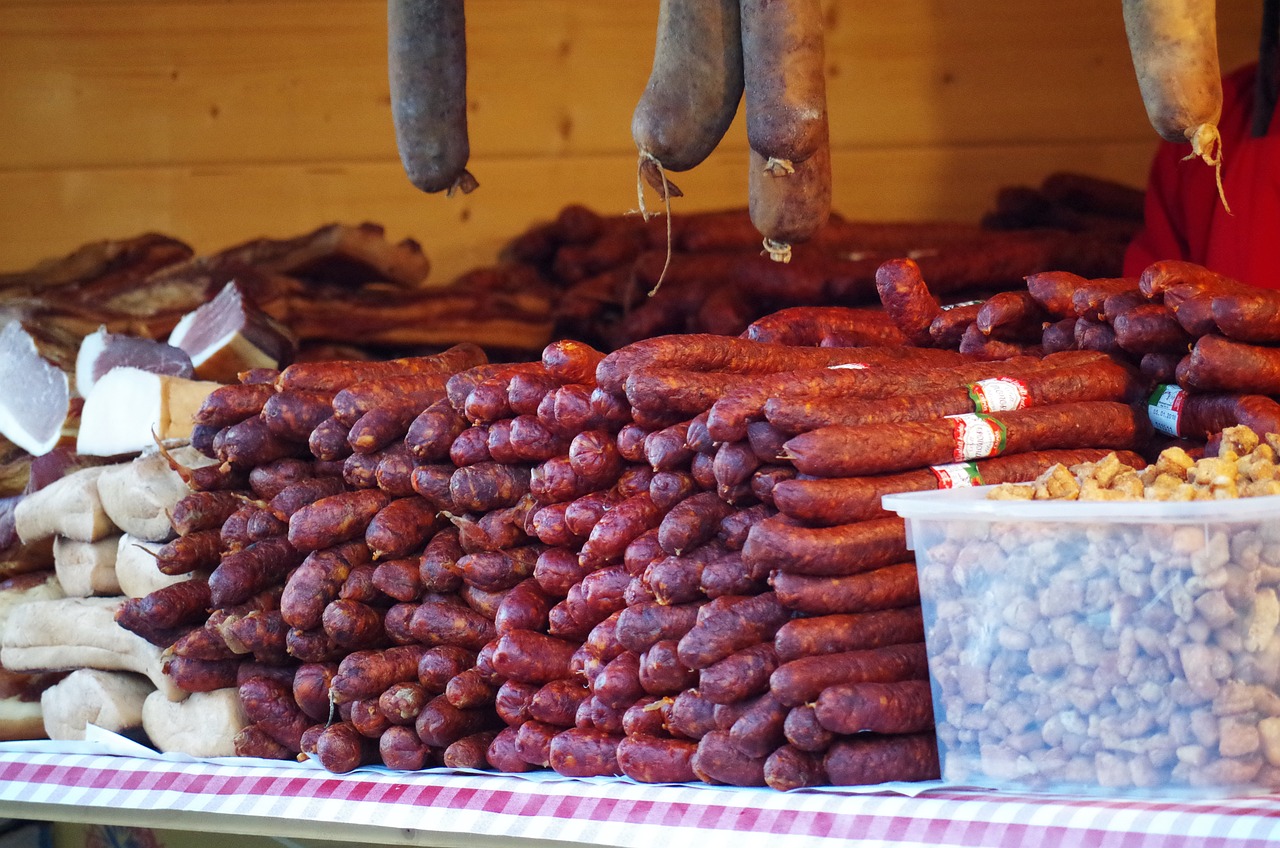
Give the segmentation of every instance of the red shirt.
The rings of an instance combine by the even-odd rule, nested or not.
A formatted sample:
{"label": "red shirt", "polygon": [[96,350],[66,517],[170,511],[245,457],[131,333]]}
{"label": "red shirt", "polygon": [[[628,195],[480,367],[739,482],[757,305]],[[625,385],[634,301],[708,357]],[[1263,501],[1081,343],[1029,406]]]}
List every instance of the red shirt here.
{"label": "red shirt", "polygon": [[1198,263],[1229,277],[1260,287],[1280,289],[1280,108],[1275,109],[1267,136],[1254,138],[1250,136],[1256,67],[1253,63],[1223,78],[1223,111],[1219,126],[1223,155],[1222,178],[1224,193],[1232,212],[1228,213],[1218,198],[1214,170],[1199,159],[1180,161],[1190,153],[1190,145],[1163,142],[1155,155],[1146,192],[1144,226],[1126,250],[1124,274],[1137,277],[1149,263],[1161,259],[1179,259]]}

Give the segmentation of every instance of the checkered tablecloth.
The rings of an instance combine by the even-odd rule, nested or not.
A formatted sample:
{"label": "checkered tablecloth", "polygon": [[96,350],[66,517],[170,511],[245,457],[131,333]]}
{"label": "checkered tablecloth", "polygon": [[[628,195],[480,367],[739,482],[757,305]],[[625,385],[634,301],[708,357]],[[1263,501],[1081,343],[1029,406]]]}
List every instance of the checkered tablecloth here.
{"label": "checkered tablecloth", "polygon": [[291,764],[243,766],[222,762],[176,763],[122,756],[0,752],[0,815],[37,810],[56,820],[93,820],[96,812],[142,825],[240,832],[272,832],[312,838],[360,835],[365,841],[432,845],[509,842],[531,839],[635,848],[687,844],[769,848],[858,843],[904,846],[1080,846],[1084,848],[1171,846],[1217,848],[1280,845],[1280,795],[1200,801],[1043,796],[938,788],[915,797],[892,793],[780,792],[764,789],[640,785],[627,781],[531,781],[512,776],[362,771],[343,776]]}

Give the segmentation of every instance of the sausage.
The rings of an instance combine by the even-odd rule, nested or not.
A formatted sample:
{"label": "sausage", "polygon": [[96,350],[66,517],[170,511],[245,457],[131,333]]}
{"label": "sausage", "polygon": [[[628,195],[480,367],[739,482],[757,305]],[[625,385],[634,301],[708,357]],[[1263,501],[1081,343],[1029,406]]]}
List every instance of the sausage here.
{"label": "sausage", "polygon": [[652,562],[656,562],[666,555],[658,543],[658,528],[650,528],[633,539],[627,545],[627,550],[622,552],[622,565],[630,575],[635,576],[643,575],[645,570]]}
{"label": "sausage", "polygon": [[821,725],[817,720],[815,706],[811,704],[801,704],[792,708],[784,721],[784,735],[789,745],[801,751],[819,753],[828,749],[835,737],[834,733]]}
{"label": "sausage", "polygon": [[579,341],[566,339],[552,342],[542,349],[541,362],[548,377],[562,384],[578,383],[584,384],[593,382],[596,368],[605,355],[588,344]]}
{"label": "sausage", "polygon": [[527,711],[529,719],[545,723],[553,727],[562,728],[574,726],[576,714],[582,703],[591,697],[590,689],[579,680],[563,678],[547,682],[538,688],[528,702]]}
{"label": "sausage", "polygon": [[449,703],[459,709],[471,709],[485,706],[493,702],[497,686],[486,681],[482,672],[475,668],[464,670],[450,679],[446,685],[444,696]]}
{"label": "sausage", "polygon": [[552,598],[563,598],[573,586],[595,567],[583,564],[572,549],[565,547],[549,547],[543,550],[534,566],[533,578],[544,592]]}
{"label": "sausage", "polygon": [[814,528],[798,526],[783,518],[770,518],[755,524],[749,532],[743,551],[744,561],[758,569],[777,569],[793,574],[830,576],[856,574],[909,558],[903,519],[885,518],[832,527]]}
{"label": "sausage", "polygon": [[409,181],[424,192],[470,193],[479,184],[465,167],[470,153],[467,131],[465,15],[462,0],[397,0],[388,6],[388,51],[392,108],[398,149]]}
{"label": "sausage", "polygon": [[[544,398],[561,384],[548,373],[523,372],[512,375],[508,384],[507,401],[514,415],[536,415],[537,408]],[[571,380],[567,382],[586,382],[581,380]]]}
{"label": "sausage", "polygon": [[639,654],[638,678],[641,688],[648,694],[657,696],[674,695],[696,684],[697,674],[681,665],[677,655],[677,642],[673,639],[657,641]]}
{"label": "sausage", "polygon": [[[1045,470],[1060,463],[1068,467],[1085,462],[1096,462],[1111,451],[1105,449],[1035,451],[968,462],[885,475],[847,478],[799,479],[779,483],[774,490],[775,504],[782,513],[797,521],[825,526],[851,523],[889,515],[879,504],[884,494],[1006,482],[1024,482],[1032,480]],[[1143,465],[1141,458],[1127,451],[1121,451],[1121,460],[1138,468]]]}
{"label": "sausage", "polygon": [[782,663],[771,675],[770,687],[775,696],[788,707],[811,702],[828,686],[867,682],[891,682],[903,680],[927,680],[927,662],[923,643],[907,643],[875,648],[804,657]]}
{"label": "sausage", "polygon": [[426,407],[411,423],[405,435],[404,443],[420,462],[439,462],[448,458],[454,441],[469,428],[469,423],[463,415],[454,409],[446,397]]}
{"label": "sausage", "polygon": [[256,662],[278,665],[288,661],[286,636],[290,627],[284,622],[279,610],[251,610],[243,615],[229,617],[221,628],[227,645],[234,645],[238,653],[252,653]]}
{"label": "sausage", "polygon": [[802,657],[882,647],[889,645],[924,641],[922,616],[918,605],[859,613],[831,614],[792,619],[781,626],[775,635],[774,644],[779,659],[784,662]]}
{"label": "sausage", "polygon": [[192,416],[193,424],[225,428],[259,415],[265,404],[275,393],[275,387],[268,385],[229,384],[217,387],[206,396]]}
{"label": "sausage", "polygon": [[1233,340],[1258,344],[1274,343],[1280,340],[1280,298],[1275,297],[1273,292],[1266,290],[1252,290],[1239,292],[1215,294],[1210,301],[1212,320],[1221,334]]}
{"label": "sausage", "polygon": [[688,783],[698,780],[691,763],[698,744],[689,740],[673,739],[647,735],[628,735],[619,742],[616,751],[616,758],[622,774],[640,783]]}
{"label": "sausage", "polygon": [[494,592],[511,588],[532,576],[536,562],[543,549],[539,546],[525,546],[504,551],[484,551],[467,554],[457,560],[457,566],[467,584],[484,591]]}
{"label": "sausage", "polygon": [[584,563],[599,565],[621,557],[631,541],[645,531],[657,526],[663,517],[646,490],[618,503],[601,517],[582,546],[580,555]]}
{"label": "sausage", "polygon": [[692,451],[687,445],[687,432],[690,425],[689,420],[650,433],[646,436],[644,446],[644,459],[652,467],[655,472],[679,470],[687,466],[692,457]]}
{"label": "sausage", "polygon": [[875,272],[876,289],[886,313],[910,343],[925,347],[931,343],[930,326],[941,312],[940,303],[927,287],[917,263],[909,258],[889,260],[881,264]]}
{"label": "sausage", "polygon": [[174,505],[170,514],[170,524],[181,537],[197,531],[212,530],[217,531],[227,519],[244,504],[243,496],[239,493],[227,491],[210,491],[206,492],[193,492],[183,496]]}
{"label": "sausage", "polygon": [[516,747],[518,728],[514,726],[508,726],[497,733],[490,742],[486,754],[486,759],[490,766],[500,772],[509,773],[518,773],[527,771],[533,768],[519,753]]}
{"label": "sausage", "polygon": [[480,381],[470,391],[464,400],[462,412],[473,424],[491,425],[501,419],[508,419],[513,416],[508,397],[511,374],[505,374]]}
{"label": "sausage", "polygon": [[923,732],[914,734],[880,736],[872,734],[862,734],[834,742],[824,757],[823,764],[830,782],[835,785],[870,785],[893,781],[914,781],[939,779],[940,771],[936,739],[933,732]]}
{"label": "sausage", "polygon": [[1213,434],[1235,425],[1245,425],[1259,434],[1280,432],[1280,404],[1271,398],[1260,395],[1247,395],[1187,392],[1176,386],[1157,386],[1149,402],[1149,414],[1157,430],[1171,436],[1195,439],[1207,439]]}
{"label": "sausage", "polygon": [[825,615],[839,613],[865,612],[919,604],[919,593],[914,562],[908,561],[856,574],[836,576],[812,576],[776,571],[769,580],[784,607],[795,611],[811,615]]}
{"label": "sausage", "polygon": [[457,561],[463,554],[458,538],[458,531],[454,528],[448,527],[435,533],[427,544],[419,561],[419,578],[423,591],[445,593],[454,591],[459,588],[462,582],[461,574],[456,566]]}
{"label": "sausage", "polygon": [[171,584],[155,590],[142,598],[125,598],[115,614],[116,623],[133,632],[149,629],[169,629],[185,624],[203,622],[210,606],[211,589],[206,579],[197,577],[180,582]]}
{"label": "sausage", "polygon": [[[385,406],[376,406],[364,413],[350,425],[347,436],[348,443],[355,453],[375,453],[393,444],[402,442],[409,428],[428,403],[406,402],[402,404],[389,404]],[[435,396],[442,396],[442,392],[435,392]]]}
{"label": "sausage", "polygon": [[694,626],[700,604],[665,605],[653,602],[629,606],[620,612],[616,627],[616,637],[620,645],[628,650],[640,653],[659,641],[682,638]]}
{"label": "sausage", "polygon": [[550,609],[554,602],[552,598],[540,585],[536,579],[528,578],[515,585],[502,599],[494,619],[495,631],[500,635],[513,630],[542,630],[546,628]]}
{"label": "sausage", "polygon": [[549,764],[556,773],[566,777],[618,776],[622,773],[617,760],[617,749],[622,737],[609,734],[601,730],[575,727],[560,732],[550,741]]}
{"label": "sausage", "polygon": [[414,728],[422,742],[431,747],[443,748],[464,737],[489,728],[493,720],[490,711],[483,709],[459,709],[448,702],[442,694],[434,698],[424,705],[415,721]]}
{"label": "sausage", "polygon": [[781,704],[770,692],[754,697],[728,730],[730,743],[745,755],[755,758],[766,758],[775,750],[785,743],[784,724],[789,709]]}
{"label": "sausage", "polygon": [[624,500],[639,494],[648,492],[654,473],[651,468],[641,465],[633,465],[625,468],[614,484],[613,491],[617,497]]}
{"label": "sausage", "polygon": [[702,575],[706,567],[721,560],[740,560],[740,553],[727,551],[717,541],[699,547],[681,556],[672,555],[648,565],[642,577],[659,603],[670,605],[681,604],[700,599],[703,595],[701,584]]}
{"label": "sausage", "polygon": [[1209,165],[1221,160],[1216,126],[1221,115],[1222,93],[1213,4],[1192,2],[1156,3],[1145,0],[1126,0],[1122,5],[1126,31],[1139,86],[1150,122],[1160,136],[1170,142],[1193,144],[1193,154],[1204,156]]}
{"label": "sausage", "polygon": [[529,706],[534,695],[543,687],[539,684],[532,684],[511,680],[502,682],[495,694],[495,710],[499,718],[508,726],[515,727],[529,719]]}
{"label": "sausage", "polygon": [[774,593],[769,592],[735,601],[726,609],[707,615],[679,639],[679,659],[689,668],[702,669],[742,649],[769,639],[789,616]]}
{"label": "sausage", "polygon": [[926,679],[889,682],[866,682],[831,686],[824,690],[815,703],[816,718],[823,728],[838,734],[851,734],[867,731],[879,733],[906,734],[933,730],[934,716],[930,684]]}
{"label": "sausage", "polygon": [[715,729],[714,716],[715,705],[701,696],[697,689],[688,689],[675,696],[667,713],[667,726],[673,736],[696,740]]}
{"label": "sausage", "polygon": [[1221,391],[1248,394],[1280,395],[1280,349],[1270,348],[1238,342],[1216,335],[1207,335],[1199,338],[1190,352],[1177,367],[1178,384],[1189,390],[1203,392]]}
{"label": "sausage", "polygon": [[1175,301],[1170,290],[1166,295],[1165,306],[1172,310],[1174,319],[1185,335],[1196,337],[1219,332],[1213,313],[1213,306],[1216,296],[1208,293],[1194,295]]}
{"label": "sausage", "polygon": [[323,610],[332,601],[337,598],[352,568],[369,561],[368,547],[361,540],[310,553],[287,579],[279,602],[283,619],[292,627],[304,630],[311,630],[320,627]]}
{"label": "sausage", "polygon": [[547,460],[528,471],[529,479],[528,490],[542,504],[555,504],[570,501],[608,486],[613,480],[599,480],[582,476],[574,470],[567,456],[558,456]]}
{"label": "sausage", "polygon": [[419,650],[413,676],[405,680],[415,680],[430,694],[443,694],[450,680],[475,665],[476,652],[456,645],[440,645],[433,647]]}
{"label": "sausage", "polygon": [[819,306],[795,306],[777,310],[754,320],[743,334],[745,338],[756,341],[802,346],[829,346],[844,347],[904,344],[906,339],[884,311],[863,307]]}
{"label": "sausage", "polygon": [[670,555],[677,555],[695,548],[712,539],[718,533],[720,522],[732,512],[733,508],[719,499],[715,493],[706,492],[692,495],[671,508],[658,525],[658,542],[662,550]]}
{"label": "sausage", "polygon": [[268,429],[266,424],[261,417],[252,417],[228,427],[221,435],[217,450],[218,458],[231,469],[247,473],[249,469],[281,458],[302,456],[307,450],[305,446],[279,438]]}
{"label": "sausage", "polygon": [[748,756],[740,751],[731,739],[727,731],[714,730],[705,734],[699,739],[697,749],[691,761],[692,768],[699,779],[706,783],[739,786],[764,786],[764,766],[765,758]]}
{"label": "sausage", "polygon": [[362,489],[336,494],[322,498],[299,509],[289,519],[288,543],[299,551],[312,551],[328,547],[363,536],[375,515],[392,500],[391,495],[376,489]]}
{"label": "sausage", "polygon": [[318,500],[344,491],[344,480],[338,477],[309,477],[290,484],[282,488],[269,502],[267,506],[273,516],[282,521],[286,521],[301,508]]}
{"label": "sausage", "polygon": [[591,402],[593,388],[583,384],[568,384],[560,387],[541,402],[537,415],[539,420],[553,432],[568,436],[600,426],[596,409]]}
{"label": "sausage", "polygon": [[569,676],[569,661],[578,645],[545,634],[523,630],[512,630],[499,637],[492,658],[495,671],[507,678],[527,683],[544,683]]}
{"label": "sausage", "polygon": [[1199,264],[1182,260],[1158,260],[1145,268],[1139,278],[1139,288],[1148,298],[1176,305],[1171,300],[1176,288],[1178,298],[1201,294],[1229,294],[1253,291],[1251,287],[1210,270]]}
{"label": "sausage", "polygon": [[487,730],[465,736],[449,745],[444,751],[442,757],[443,765],[449,768],[484,770],[492,767],[486,753],[499,732],[495,730]]}
{"label": "sausage", "polygon": [[162,660],[162,671],[181,690],[192,693],[199,692],[209,692],[236,685],[237,671],[241,659],[213,660],[203,660],[190,657],[171,655]]}
{"label": "sausage", "polygon": [[386,729],[378,738],[379,757],[383,765],[390,769],[398,771],[418,771],[431,764],[433,757],[432,749],[420,740],[416,732],[411,727],[393,726]]}
{"label": "sausage", "polygon": [[770,676],[778,664],[777,654],[772,643],[763,642],[738,651],[700,670],[698,674],[698,688],[704,698],[714,703],[725,704],[746,700],[768,690]]}
{"label": "sausage", "polygon": [[[743,62],[738,3],[725,0],[715,3],[666,0],[660,4],[652,70],[632,116],[631,132],[642,159],[652,159],[668,170],[685,171],[701,163],[716,146],[734,118],[743,92]],[[549,347],[543,351],[543,363],[547,364]]]}
{"label": "sausage", "polygon": [[[852,397],[877,398],[892,394],[924,393],[939,389],[960,386],[976,380],[997,376],[1019,376],[1019,372],[1048,367],[1085,364],[1080,353],[1072,353],[1042,360],[1028,358],[997,363],[976,363],[966,356],[963,363],[920,363],[916,365],[886,365],[874,368],[827,368],[774,375],[758,375],[749,383],[727,392],[708,412],[707,426],[711,436],[719,442],[741,441],[746,438],[748,421],[761,415],[766,402],[771,398],[789,398]],[[938,354],[951,352],[905,348],[920,353]]]}
{"label": "sausage", "polygon": [[764,780],[767,785],[775,790],[784,791],[824,785],[830,783],[821,755],[804,751],[788,744],[778,748],[766,758],[764,769]]}
{"label": "sausage", "polygon": [[671,413],[686,416],[696,415],[708,409],[724,392],[726,385],[734,382],[736,375],[728,375],[718,372],[705,372],[682,370],[649,369],[628,375],[624,385],[625,395],[632,408],[656,414]]}
{"label": "sausage", "polygon": [[619,454],[628,462],[637,463],[646,462],[645,445],[649,431],[635,424],[631,423],[620,428],[616,436],[616,444]]}
{"label": "sausage", "polygon": [[612,735],[620,735],[624,733],[623,720],[625,713],[625,709],[617,709],[606,706],[593,696],[583,703],[575,720],[575,726],[580,727],[593,728]]}
{"label": "sausage", "polygon": [[333,415],[332,393],[298,390],[274,392],[265,402],[259,414],[270,432],[279,438],[290,441],[307,442],[313,430],[321,423]]}
{"label": "sausage", "polygon": [[597,368],[597,381],[601,387],[614,391],[622,390],[627,376],[642,369],[660,369],[667,368],[763,375],[807,369],[825,369],[832,366],[852,363],[870,365],[909,364],[914,368],[963,364],[969,360],[956,352],[898,346],[843,348],[800,348],[708,334],[687,333],[649,338],[634,342],[609,354]]}
{"label": "sausage", "polygon": [[318,459],[324,461],[335,461],[344,459],[352,454],[352,449],[348,441],[349,428],[336,419],[331,417],[317,425],[308,436],[307,443],[309,451]]}
{"label": "sausage", "polygon": [[[1093,447],[1132,449],[1145,435],[1145,423],[1136,417],[1130,407],[1118,402],[1092,401],[1044,406],[1000,413],[998,417],[966,416],[896,425],[891,438],[880,425],[830,426],[799,435],[786,442],[786,453],[801,473],[833,477],[891,472],[1006,453],[1010,454],[1053,448],[1065,449]],[[894,447],[886,450],[886,440]]]}
{"label": "sausage", "polygon": [[566,505],[564,515],[565,526],[573,535],[583,538],[587,537],[597,522],[614,504],[615,498],[612,492],[601,491],[588,494],[574,500]]}
{"label": "sausage", "polygon": [[[489,425],[489,453],[497,461],[524,462],[541,462],[564,453],[567,447],[564,437],[553,433],[533,415],[520,415],[506,421],[496,421]],[[507,432],[508,444],[505,454],[495,443],[495,437],[500,437],[505,428]],[[608,447],[613,447],[611,438]]]}
{"label": "sausage", "polygon": [[1049,315],[1027,291],[996,292],[979,307],[974,322],[980,332],[985,335],[1011,341],[1039,341],[1044,323]]}
{"label": "sausage", "polygon": [[303,663],[315,663],[336,662],[348,653],[334,642],[330,636],[318,627],[310,630],[291,629],[286,636],[286,645],[289,655]]}
{"label": "sausage", "polygon": [[514,505],[532,489],[532,478],[527,468],[488,462],[457,468],[450,481],[450,497],[457,510],[481,513]]}
{"label": "sausage", "polygon": [[1140,355],[1149,353],[1186,351],[1192,341],[1191,336],[1180,324],[1171,308],[1162,304],[1144,304],[1119,313],[1111,322],[1115,334],[1116,344],[1130,353]]}
{"label": "sausage", "polygon": [[571,468],[583,478],[600,481],[616,478],[622,471],[623,461],[613,437],[608,432],[601,430],[590,430],[575,435],[568,446],[568,460]]}
{"label": "sausage", "polygon": [[1045,353],[1053,353],[1076,349],[1075,327],[1079,320],[1073,316],[1046,324],[1041,334],[1041,346]]}
{"label": "sausage", "polygon": [[488,425],[474,425],[465,429],[455,438],[450,446],[448,456],[451,462],[459,468],[476,464],[492,462],[493,458],[488,449]]}
{"label": "sausage", "polygon": [[477,651],[497,635],[492,620],[484,615],[471,609],[437,601],[421,603],[414,612],[410,625],[411,634],[426,646],[453,645]]}
{"label": "sausage", "polygon": [[976,321],[978,313],[982,307],[982,301],[974,301],[940,306],[940,310],[928,326],[929,344],[934,347],[957,350],[968,327]]}
{"label": "sausage", "polygon": [[1107,298],[1119,294],[1139,291],[1139,280],[1132,278],[1099,278],[1081,281],[1072,292],[1072,310],[1075,317],[1098,321],[1104,321],[1104,305]]}
{"label": "sausage", "polygon": [[350,772],[361,766],[373,763],[378,755],[376,742],[360,734],[350,721],[342,721],[327,726],[315,740],[315,757],[328,772],[340,774]]}
{"label": "sausage", "polygon": [[248,600],[260,591],[284,582],[289,572],[303,560],[303,555],[293,546],[282,538],[276,537],[254,542],[242,550],[224,555],[207,580],[210,594],[209,605],[215,607],[231,606]]}
{"label": "sausage", "polygon": [[332,719],[337,707],[329,699],[330,684],[337,670],[337,663],[303,663],[296,669],[292,685],[292,695],[294,700],[306,716],[317,722],[326,722]]}
{"label": "sausage", "polygon": [[1073,295],[1076,290],[1087,282],[1086,278],[1066,271],[1044,271],[1031,274],[1025,277],[1028,292],[1050,315],[1061,319],[1075,316],[1073,301]]}
{"label": "sausage", "polygon": [[218,528],[192,531],[162,545],[156,552],[156,564],[159,571],[167,575],[178,575],[211,569],[217,566],[222,550],[221,534]]}

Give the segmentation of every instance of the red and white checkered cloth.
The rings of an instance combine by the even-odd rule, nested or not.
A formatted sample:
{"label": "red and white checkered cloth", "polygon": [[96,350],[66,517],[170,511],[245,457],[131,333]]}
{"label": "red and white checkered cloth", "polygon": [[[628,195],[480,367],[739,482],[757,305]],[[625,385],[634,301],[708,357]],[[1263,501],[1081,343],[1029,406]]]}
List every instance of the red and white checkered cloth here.
{"label": "red and white checkered cloth", "polygon": [[892,846],[1023,846],[1252,848],[1280,844],[1280,794],[1204,801],[1123,800],[939,789],[918,796],[638,785],[628,781],[531,781],[512,776],[362,771],[344,776],[286,763],[248,767],[219,762],[176,763],[120,756],[0,752],[0,814],[57,820],[101,821],[178,829],[259,833],[304,838],[356,839],[437,844],[468,835],[491,839],[534,839],[641,848],[657,845],[731,844],[736,848],[785,848],[861,841]]}

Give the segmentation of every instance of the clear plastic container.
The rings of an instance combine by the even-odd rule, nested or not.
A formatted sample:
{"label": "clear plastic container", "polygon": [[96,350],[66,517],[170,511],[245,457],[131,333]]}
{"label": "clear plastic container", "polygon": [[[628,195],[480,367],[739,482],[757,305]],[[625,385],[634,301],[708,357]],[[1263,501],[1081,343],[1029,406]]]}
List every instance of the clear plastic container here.
{"label": "clear plastic container", "polygon": [[987,499],[988,487],[885,496],[884,506],[906,518],[908,540],[917,561],[943,779],[999,788],[1144,794],[1174,789],[1203,795],[1280,789],[1280,496],[1199,502],[1008,501]]}

